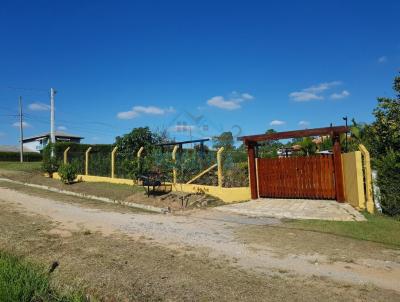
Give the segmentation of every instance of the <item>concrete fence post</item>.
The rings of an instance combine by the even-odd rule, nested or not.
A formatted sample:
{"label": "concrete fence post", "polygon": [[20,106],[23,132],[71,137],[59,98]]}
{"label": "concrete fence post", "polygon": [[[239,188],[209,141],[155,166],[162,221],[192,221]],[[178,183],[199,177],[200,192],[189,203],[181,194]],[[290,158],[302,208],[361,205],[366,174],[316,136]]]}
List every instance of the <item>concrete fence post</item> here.
{"label": "concrete fence post", "polygon": [[138,163],[137,164],[139,172],[140,170],[140,165],[141,165],[140,161],[141,155],[144,149],[143,145],[142,147],[140,147],[138,151],[136,156],[137,156]]}
{"label": "concrete fence post", "polygon": [[64,152],[63,156],[63,160],[64,164],[67,164],[68,162],[68,152],[70,149],[70,147],[67,147]]}
{"label": "concrete fence post", "polygon": [[[175,145],[172,152],[172,160],[174,164],[176,163],[176,153],[178,149],[178,147],[179,146]],[[173,184],[176,184],[177,182],[177,171],[175,166],[173,168]]]}
{"label": "concrete fence post", "polygon": [[115,176],[115,155],[118,148],[119,147],[114,147],[111,153],[111,178],[114,178]]}
{"label": "concrete fence post", "polygon": [[217,163],[218,173],[217,171],[218,179],[218,186],[221,187],[223,186],[223,177],[222,160],[222,152],[224,151],[224,147],[220,147],[217,153]]}
{"label": "concrete fence post", "polygon": [[85,175],[89,175],[89,154],[92,148],[93,147],[90,147],[86,150],[85,155]]}
{"label": "concrete fence post", "polygon": [[368,212],[372,214],[373,212],[374,214],[375,207],[373,199],[372,178],[372,174],[370,160],[370,154],[369,152],[363,144],[359,144],[359,150],[360,150],[364,158],[364,166],[366,189],[366,207]]}

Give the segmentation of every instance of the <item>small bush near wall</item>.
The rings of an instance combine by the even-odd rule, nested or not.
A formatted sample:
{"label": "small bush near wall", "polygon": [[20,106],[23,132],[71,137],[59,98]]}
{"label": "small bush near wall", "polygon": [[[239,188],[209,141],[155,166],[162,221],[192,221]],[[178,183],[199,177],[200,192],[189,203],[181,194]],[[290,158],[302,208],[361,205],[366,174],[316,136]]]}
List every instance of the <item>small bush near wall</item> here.
{"label": "small bush near wall", "polygon": [[[20,153],[16,152],[0,152],[0,161],[20,161]],[[24,152],[24,161],[29,162],[41,161],[42,160],[42,156],[40,153],[30,152]]]}
{"label": "small bush near wall", "polygon": [[67,163],[68,164],[61,164],[58,170],[58,173],[60,177],[62,182],[66,184],[70,184],[74,182],[74,181],[77,177],[77,169],[75,165]]}
{"label": "small bush near wall", "polygon": [[389,151],[387,155],[380,159],[376,161],[376,164],[378,172],[378,178],[377,183],[380,190],[381,198],[381,203],[383,212],[388,215],[393,216],[400,216],[400,152]]}

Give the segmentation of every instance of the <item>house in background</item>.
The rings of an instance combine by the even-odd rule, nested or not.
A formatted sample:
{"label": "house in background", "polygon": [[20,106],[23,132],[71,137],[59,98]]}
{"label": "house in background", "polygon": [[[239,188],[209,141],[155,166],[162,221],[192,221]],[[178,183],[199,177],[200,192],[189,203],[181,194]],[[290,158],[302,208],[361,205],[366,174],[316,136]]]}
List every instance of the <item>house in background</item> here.
{"label": "house in background", "polygon": [[[42,151],[47,145],[50,141],[50,133],[46,133],[39,135],[30,137],[23,139],[23,144],[26,148],[37,151],[38,152]],[[80,141],[84,138],[79,136],[78,136],[59,131],[55,131],[55,136],[56,142],[67,142],[80,143]]]}

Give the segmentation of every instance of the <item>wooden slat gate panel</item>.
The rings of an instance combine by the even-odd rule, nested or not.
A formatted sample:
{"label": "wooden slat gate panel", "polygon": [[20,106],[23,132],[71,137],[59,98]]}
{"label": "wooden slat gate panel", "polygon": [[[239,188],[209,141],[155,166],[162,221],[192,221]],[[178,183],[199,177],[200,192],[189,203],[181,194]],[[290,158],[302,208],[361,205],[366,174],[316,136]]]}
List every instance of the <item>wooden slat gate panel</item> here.
{"label": "wooden slat gate panel", "polygon": [[331,199],[336,199],[333,157],[332,155],[317,155],[315,156],[279,158],[257,158],[258,176],[258,189],[260,197],[289,198]]}

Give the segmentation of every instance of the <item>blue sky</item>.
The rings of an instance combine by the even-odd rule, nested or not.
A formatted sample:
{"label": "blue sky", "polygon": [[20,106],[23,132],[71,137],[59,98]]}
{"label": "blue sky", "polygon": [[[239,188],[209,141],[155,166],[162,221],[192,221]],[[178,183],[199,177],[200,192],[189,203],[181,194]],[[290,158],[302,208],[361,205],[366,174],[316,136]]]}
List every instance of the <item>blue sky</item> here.
{"label": "blue sky", "polygon": [[0,144],[18,144],[18,127],[13,125],[16,121],[18,96],[22,95],[26,117],[25,136],[33,135],[49,130],[49,88],[56,88],[56,126],[61,130],[84,136],[87,143],[112,143],[115,136],[125,133],[138,126],[149,126],[153,129],[167,129],[172,138],[181,139],[208,137],[227,130],[240,135],[261,133],[270,128],[280,131],[342,124],[342,117],[346,115],[362,122],[371,122],[377,96],[392,96],[392,81],[400,66],[400,38],[397,24],[400,1],[154,1],[2,1],[0,15]]}

